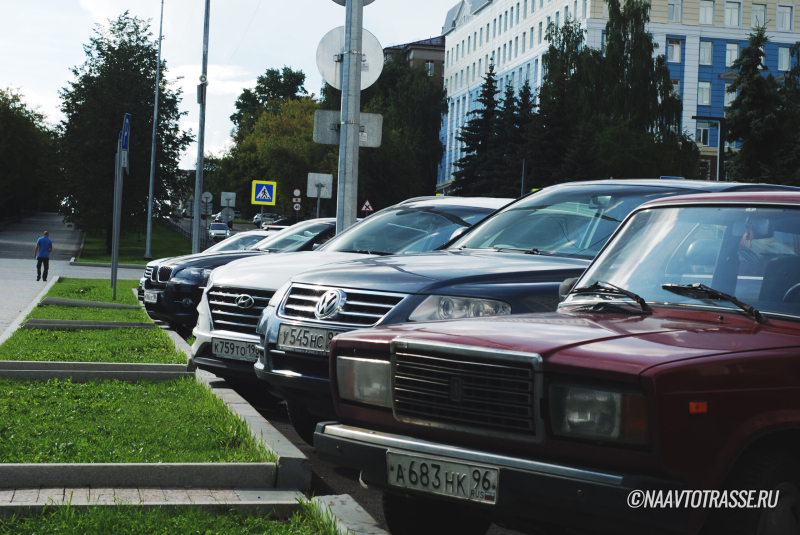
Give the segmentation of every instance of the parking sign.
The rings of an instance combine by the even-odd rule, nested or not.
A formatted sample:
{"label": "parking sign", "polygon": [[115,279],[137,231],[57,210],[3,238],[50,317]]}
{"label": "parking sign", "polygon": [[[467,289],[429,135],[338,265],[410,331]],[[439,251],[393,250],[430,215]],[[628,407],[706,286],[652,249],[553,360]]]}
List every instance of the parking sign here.
{"label": "parking sign", "polygon": [[272,206],[276,205],[276,182],[263,181],[253,180],[251,199],[251,204],[258,205],[267,205]]}

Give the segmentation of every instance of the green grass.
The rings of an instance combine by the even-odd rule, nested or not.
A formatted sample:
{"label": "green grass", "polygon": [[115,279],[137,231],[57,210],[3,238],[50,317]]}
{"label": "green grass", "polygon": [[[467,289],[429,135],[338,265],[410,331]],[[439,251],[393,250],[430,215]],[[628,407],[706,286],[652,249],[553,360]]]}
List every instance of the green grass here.
{"label": "green grass", "polygon": [[[191,242],[185,239],[178,233],[160,224],[154,224],[152,228],[151,247],[151,254],[154,259],[191,254]],[[125,233],[120,236],[119,262],[127,264],[139,264],[144,265],[148,262],[143,258],[145,250],[145,237],[138,243],[138,233]],[[106,252],[106,232],[99,232],[94,234],[87,234],[83,250],[77,262],[88,262],[111,263],[111,255]]]}
{"label": "green grass", "polygon": [[0,360],[23,361],[134,363],[186,364],[187,356],[176,352],[174,344],[167,334],[158,328],[145,329],[88,330],[74,331],[18,330],[0,347]]}
{"label": "green grass", "polygon": [[27,319],[48,319],[71,320],[103,321],[126,322],[152,323],[149,317],[144,310],[124,310],[93,308],[54,306],[49,305],[37,307],[27,316]]}
{"label": "green grass", "polygon": [[318,531],[313,518],[302,514],[295,514],[290,521],[271,520],[268,516],[244,516],[232,511],[211,513],[195,507],[188,507],[173,511],[162,509],[145,510],[121,505],[116,507],[92,507],[82,511],[68,506],[54,506],[35,516],[15,516],[11,518],[0,518],[0,535],[104,535],[113,534],[136,535],[303,535],[339,535],[338,531]]}
{"label": "green grass", "polygon": [[0,380],[0,461],[7,463],[144,463],[267,462],[274,459],[274,455],[253,439],[246,423],[230,412],[226,405],[206,387],[189,378],[170,382],[152,383],[148,382],[128,383],[113,381],[97,381],[85,383],[52,380],[45,383]]}
{"label": "green grass", "polygon": [[117,301],[112,301],[112,291],[109,279],[87,279],[63,278],[48,291],[47,297],[84,300],[133,305],[138,305],[138,301],[130,289],[138,287],[139,281],[133,280],[117,280]]}

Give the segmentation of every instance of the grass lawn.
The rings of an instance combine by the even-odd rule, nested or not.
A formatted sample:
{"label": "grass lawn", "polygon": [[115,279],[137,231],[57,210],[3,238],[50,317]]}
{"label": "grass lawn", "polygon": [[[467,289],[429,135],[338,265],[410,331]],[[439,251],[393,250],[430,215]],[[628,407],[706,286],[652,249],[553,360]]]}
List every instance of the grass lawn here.
{"label": "grass lawn", "polygon": [[313,518],[298,513],[289,521],[272,520],[266,516],[242,516],[233,511],[222,513],[211,513],[198,508],[186,508],[178,511],[156,510],[145,510],[123,506],[113,507],[94,507],[81,511],[65,506],[51,508],[40,515],[29,517],[0,518],[0,535],[37,535],[50,534],[71,535],[106,535],[110,534],[143,535],[159,534],[180,535],[327,535],[337,532],[318,530]]}
{"label": "grass lawn", "polygon": [[268,462],[275,456],[262,445],[255,442],[246,423],[233,414],[208,388],[190,378],[162,383],[102,381],[75,384],[69,381],[27,382],[0,379],[0,462],[11,463],[143,463]]}
{"label": "grass lawn", "polygon": [[174,344],[167,334],[158,328],[145,329],[88,330],[72,331],[18,330],[0,347],[0,360],[28,361],[133,363],[185,364],[187,356],[176,352]]}
{"label": "grass lawn", "polygon": [[133,305],[138,305],[138,301],[130,289],[138,287],[139,281],[133,280],[117,280],[117,301],[112,301],[112,291],[109,279],[87,279],[63,278],[48,291],[47,297],[84,300]]}
{"label": "grass lawn", "polygon": [[[154,259],[191,254],[192,244],[176,232],[160,224],[154,224],[152,228],[151,247],[151,253]],[[120,235],[120,243],[119,262],[127,264],[139,264],[144,265],[148,262],[143,259],[145,248],[145,239],[144,234],[142,241],[138,243],[138,233],[125,233]],[[87,234],[83,250],[77,262],[88,262],[111,263],[111,255],[106,252],[106,232],[99,232],[94,234]]]}
{"label": "grass lawn", "polygon": [[152,323],[152,321],[144,310],[124,310],[93,308],[54,306],[49,306],[37,307],[28,315],[26,319],[48,319],[71,320],[100,321],[129,322]]}

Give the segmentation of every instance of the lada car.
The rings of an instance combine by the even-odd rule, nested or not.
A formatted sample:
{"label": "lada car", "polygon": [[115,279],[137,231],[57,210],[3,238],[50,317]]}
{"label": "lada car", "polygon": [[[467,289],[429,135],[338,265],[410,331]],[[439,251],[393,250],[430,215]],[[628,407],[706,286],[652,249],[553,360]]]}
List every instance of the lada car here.
{"label": "lada car", "polygon": [[241,234],[248,236],[252,234],[266,236],[248,249],[238,250],[227,250],[226,240],[199,254],[178,257],[160,261],[157,267],[147,266],[145,275],[150,269],[150,278],[144,281],[143,299],[147,313],[151,318],[164,321],[183,334],[189,334],[197,322],[197,307],[202,297],[209,274],[218,267],[240,259],[271,254],[310,250],[316,245],[321,245],[335,234],[335,218],[326,218],[307,221],[278,232],[254,231]]}
{"label": "lada car", "polygon": [[[287,400],[287,408],[296,431],[307,441],[311,442],[317,421],[334,416],[327,371],[327,355],[331,338],[343,332],[377,325],[443,319],[555,311],[558,304],[560,283],[580,275],[622,221],[635,208],[647,200],[694,191],[711,192],[761,186],[677,180],[610,180],[572,183],[549,187],[517,201],[473,228],[446,249],[425,254],[354,261],[306,271],[295,277],[285,294],[273,298],[277,306],[267,311],[265,356],[255,366],[256,373]],[[381,250],[380,239],[370,249]]]}
{"label": "lada car", "polygon": [[238,260],[215,270],[210,278],[200,306],[197,324],[193,332],[196,340],[192,347],[192,360],[198,367],[228,379],[258,383],[253,366],[263,349],[257,327],[263,311],[274,295],[292,276],[313,267],[354,258],[428,251],[443,245],[457,233],[479,221],[509,203],[512,199],[428,197],[412,199],[380,211],[344,231],[314,251]]}
{"label": "lada car", "polygon": [[384,514],[392,534],[484,533],[490,522],[547,533],[569,533],[771,535],[798,532],[800,503],[800,193],[745,193],[683,196],[651,202],[635,210],[572,289],[557,313],[403,324],[339,335],[331,343],[330,376],[339,423],[319,423],[314,444],[321,458],[360,470],[363,485],[383,491]]}

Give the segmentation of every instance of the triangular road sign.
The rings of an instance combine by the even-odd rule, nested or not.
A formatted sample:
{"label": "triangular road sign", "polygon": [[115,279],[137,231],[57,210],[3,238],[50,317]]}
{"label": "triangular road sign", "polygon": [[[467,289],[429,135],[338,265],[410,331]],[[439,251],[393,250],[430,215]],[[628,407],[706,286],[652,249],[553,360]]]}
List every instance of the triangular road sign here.
{"label": "triangular road sign", "polygon": [[361,211],[369,212],[374,211],[368,199],[366,201],[362,208],[361,207]]}
{"label": "triangular road sign", "polygon": [[256,199],[261,200],[271,201],[272,199],[270,195],[269,194],[268,188],[265,184],[261,190],[258,194],[256,198]]}

